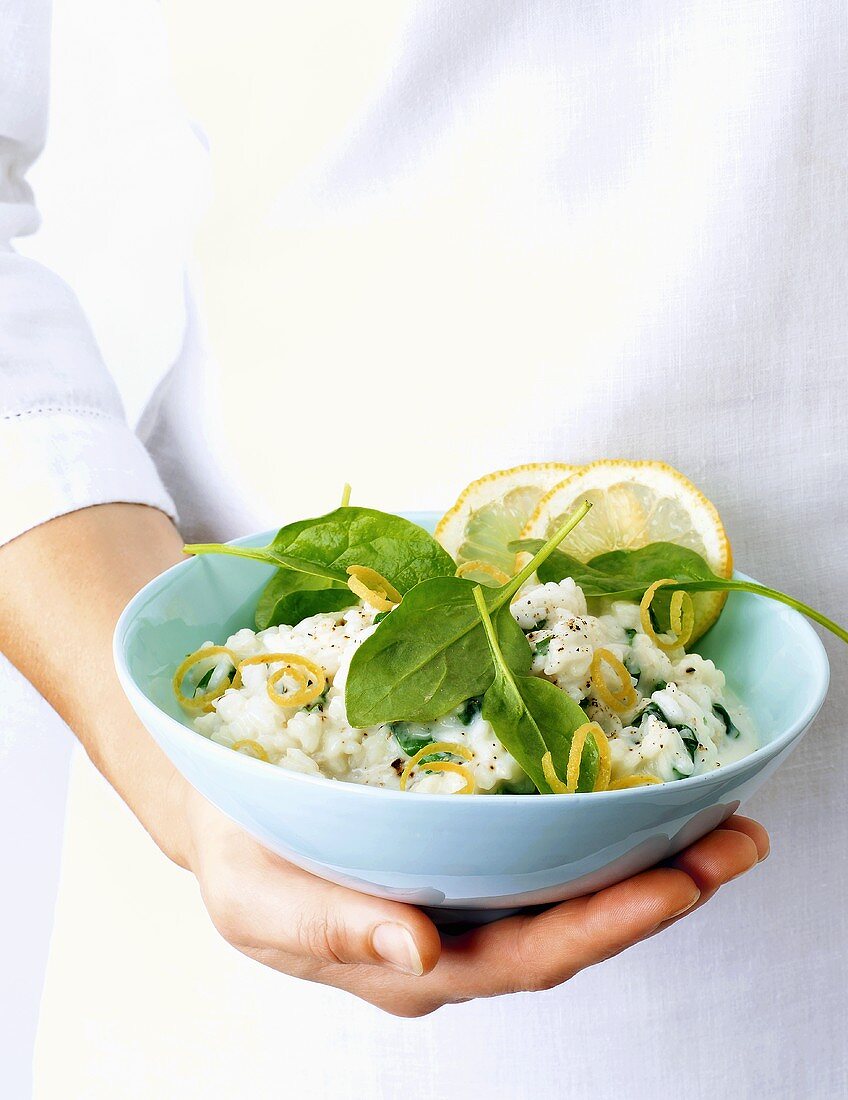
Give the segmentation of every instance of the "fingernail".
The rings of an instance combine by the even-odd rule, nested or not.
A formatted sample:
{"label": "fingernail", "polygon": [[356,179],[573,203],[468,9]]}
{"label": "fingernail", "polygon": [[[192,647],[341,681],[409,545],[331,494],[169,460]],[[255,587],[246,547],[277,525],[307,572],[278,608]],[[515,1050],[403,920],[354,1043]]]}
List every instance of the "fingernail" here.
{"label": "fingernail", "polygon": [[736,880],[742,877],[752,870],[761,861],[757,857],[750,865],[727,880],[728,883]]}
{"label": "fingernail", "polygon": [[696,889],[694,895],[690,901],[680,909],[674,913],[667,919],[672,920],[682,915],[691,909],[699,900],[701,895],[700,891]]}
{"label": "fingernail", "polygon": [[406,927],[394,923],[385,923],[379,925],[373,930],[371,940],[374,951],[380,958],[402,972],[416,976],[422,976],[424,968],[414,938]]}

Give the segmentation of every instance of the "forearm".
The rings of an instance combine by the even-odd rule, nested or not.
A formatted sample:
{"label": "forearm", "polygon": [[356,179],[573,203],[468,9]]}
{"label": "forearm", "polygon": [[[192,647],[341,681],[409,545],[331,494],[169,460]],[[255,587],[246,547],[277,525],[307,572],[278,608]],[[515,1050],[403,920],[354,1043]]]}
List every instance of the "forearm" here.
{"label": "forearm", "polygon": [[123,606],[147,581],[180,559],[182,540],[170,520],[158,510],[138,505],[112,504],[80,510],[45,523],[0,548],[0,648],[69,724],[100,771],[124,799],[160,847],[180,865],[188,865],[191,846],[184,816],[186,784],[143,728],[123,695],[114,670],[111,652],[112,631]]}

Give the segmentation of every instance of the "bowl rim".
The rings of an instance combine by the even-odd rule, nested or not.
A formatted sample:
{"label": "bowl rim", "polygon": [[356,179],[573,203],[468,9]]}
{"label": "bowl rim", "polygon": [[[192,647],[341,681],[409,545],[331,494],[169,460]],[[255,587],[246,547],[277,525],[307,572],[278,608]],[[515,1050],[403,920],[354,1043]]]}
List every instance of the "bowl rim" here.
{"label": "bowl rim", "polygon": [[[408,792],[297,772],[239,753],[204,736],[170,715],[149,698],[130,672],[125,657],[124,646],[132,622],[139,610],[157,594],[160,588],[181,571],[191,567],[198,561],[197,557],[188,557],[154,577],[131,598],[121,613],[114,629],[112,643],[113,659],[120,684],[136,711],[152,707],[171,732],[191,750],[198,749],[198,740],[233,768],[263,769],[262,773],[270,782],[318,784],[324,790],[342,789],[348,797],[409,799]],[[816,631],[804,615],[786,605],[780,605],[782,613],[797,617],[819,662],[819,685],[812,702],[799,719],[775,739],[757,747],[748,755],[721,768],[679,780],[613,791],[575,792],[567,803],[601,795],[624,799],[646,796],[647,791],[654,797],[673,796],[671,792],[683,790],[694,793],[695,789],[723,781],[750,766],[752,761],[759,758],[762,766],[788,746],[811,725],[824,703],[830,685],[830,663],[824,644]],[[479,803],[509,806],[525,803],[530,797],[537,806],[540,799],[548,803],[562,802],[562,795],[537,793],[533,795],[508,793],[476,798],[459,798],[454,794],[420,792],[415,795],[415,805],[424,800],[436,803],[449,802],[453,805],[473,806]],[[228,540],[231,545],[263,545],[274,536],[276,528]],[[398,513],[418,523],[442,513],[422,510]],[[734,570],[734,576],[760,584],[747,574]]]}

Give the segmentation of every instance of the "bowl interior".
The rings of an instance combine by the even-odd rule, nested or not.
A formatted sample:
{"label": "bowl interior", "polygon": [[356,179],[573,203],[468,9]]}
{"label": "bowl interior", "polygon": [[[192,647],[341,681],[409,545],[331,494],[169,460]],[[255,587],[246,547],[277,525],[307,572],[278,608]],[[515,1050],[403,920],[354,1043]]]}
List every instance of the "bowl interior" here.
{"label": "bowl interior", "polygon": [[[253,615],[259,595],[274,568],[231,556],[209,555],[183,562],[152,582],[135,597],[121,618],[116,635],[117,658],[139,691],[161,710],[185,726],[185,717],[173,696],[171,681],[176,664],[206,641],[221,643],[236,630],[253,624]],[[823,700],[828,684],[828,663],[820,639],[805,618],[786,606],[746,593],[731,593],[721,618],[695,648],[725,672],[730,689],[751,714],[762,745],[789,736],[811,721]],[[409,513],[408,517],[431,531],[440,513]],[[273,531],[238,540],[242,545],[263,545],[271,540]]]}

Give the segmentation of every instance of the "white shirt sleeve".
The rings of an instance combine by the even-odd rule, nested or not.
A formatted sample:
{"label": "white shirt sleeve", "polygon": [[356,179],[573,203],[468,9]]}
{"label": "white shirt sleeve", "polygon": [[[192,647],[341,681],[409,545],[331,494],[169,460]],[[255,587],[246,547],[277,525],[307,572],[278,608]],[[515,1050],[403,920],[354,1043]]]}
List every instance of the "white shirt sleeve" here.
{"label": "white shirt sleeve", "polygon": [[49,0],[12,0],[4,5],[0,29],[0,480],[4,487],[0,519],[0,544],[49,519],[86,506],[117,501],[152,505],[175,517],[174,503],[161,482],[150,455],[126,422],[118,391],[105,365],[79,303],[70,288],[51,271],[13,251],[13,238],[34,232],[40,220],[25,175],[43,147],[46,129],[51,11]]}

